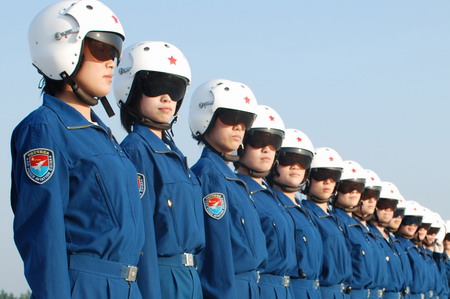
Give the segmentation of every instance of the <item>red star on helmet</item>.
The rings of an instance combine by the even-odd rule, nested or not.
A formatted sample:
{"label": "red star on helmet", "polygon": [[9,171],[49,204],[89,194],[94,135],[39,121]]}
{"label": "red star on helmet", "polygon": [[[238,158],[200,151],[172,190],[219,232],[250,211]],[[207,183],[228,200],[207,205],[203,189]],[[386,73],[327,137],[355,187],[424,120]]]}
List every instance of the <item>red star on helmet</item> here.
{"label": "red star on helmet", "polygon": [[334,161],[334,159],[331,155],[329,158],[330,161]]}
{"label": "red star on helmet", "polygon": [[249,104],[250,102],[250,98],[247,97],[247,96],[245,98],[244,97],[245,103]]}
{"label": "red star on helmet", "polygon": [[375,178],[373,177],[369,178],[373,181],[375,181]]}
{"label": "red star on helmet", "polygon": [[356,169],[353,168],[352,171],[354,174],[356,171]]}
{"label": "red star on helmet", "polygon": [[272,122],[273,121],[276,119],[272,116],[269,116],[269,118]]}
{"label": "red star on helmet", "polygon": [[114,15],[112,15],[113,20],[114,18],[115,23],[119,23],[118,18]]}
{"label": "red star on helmet", "polygon": [[176,65],[176,63],[177,59],[176,59],[172,56],[169,58],[168,58],[170,62],[171,66],[172,64]]}
{"label": "red star on helmet", "polygon": [[390,193],[394,193],[394,189],[393,191],[391,188]]}
{"label": "red star on helmet", "polygon": [[300,142],[302,141],[302,138],[298,137],[297,136],[297,141]]}

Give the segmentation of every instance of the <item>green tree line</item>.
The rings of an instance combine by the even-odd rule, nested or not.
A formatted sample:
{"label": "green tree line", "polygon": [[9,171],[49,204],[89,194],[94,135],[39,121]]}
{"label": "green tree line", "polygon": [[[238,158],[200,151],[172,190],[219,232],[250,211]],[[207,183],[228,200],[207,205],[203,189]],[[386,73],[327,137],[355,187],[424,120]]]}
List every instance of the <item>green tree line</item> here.
{"label": "green tree line", "polygon": [[7,293],[6,291],[2,289],[0,292],[0,299],[29,299],[31,296],[31,292],[29,291],[26,292],[28,293],[22,294],[18,295],[20,296],[15,296],[15,295],[11,293]]}

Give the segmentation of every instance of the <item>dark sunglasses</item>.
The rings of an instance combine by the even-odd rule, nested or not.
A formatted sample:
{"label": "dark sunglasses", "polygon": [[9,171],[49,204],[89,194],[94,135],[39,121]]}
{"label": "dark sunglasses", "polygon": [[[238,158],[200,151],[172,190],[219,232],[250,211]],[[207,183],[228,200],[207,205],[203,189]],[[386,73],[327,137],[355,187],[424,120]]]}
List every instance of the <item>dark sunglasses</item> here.
{"label": "dark sunglasses", "polygon": [[367,200],[372,198],[376,198],[374,199],[378,200],[380,195],[380,190],[368,189],[366,188],[363,193],[361,197],[362,200]]}
{"label": "dark sunglasses", "polygon": [[393,218],[399,217],[403,217],[405,213],[405,209],[403,208],[397,208],[394,212]]}
{"label": "dark sunglasses", "polygon": [[250,129],[255,119],[256,115],[252,113],[237,110],[224,108],[219,108],[216,112],[216,116],[220,119],[223,124],[230,126],[234,126],[239,124],[243,124],[244,125],[246,130]]}
{"label": "dark sunglasses", "polygon": [[361,193],[363,192],[365,188],[365,184],[361,182],[347,181],[345,180],[340,182],[338,190],[341,193],[345,194],[350,193],[354,191]]}
{"label": "dark sunglasses", "polygon": [[427,234],[431,235],[432,234],[438,234],[440,230],[440,228],[433,227],[429,227],[431,228],[429,229]]}
{"label": "dark sunglasses", "polygon": [[289,166],[293,165],[298,164],[300,165],[302,169],[309,169],[312,161],[312,157],[297,153],[293,152],[288,152],[281,150],[278,157],[278,161],[280,165],[285,166]]}
{"label": "dark sunglasses", "polygon": [[266,131],[252,130],[250,130],[245,137],[244,142],[244,144],[247,144],[254,148],[263,148],[267,146],[272,146],[276,152],[277,151],[281,148],[281,147],[283,139],[280,135]]}
{"label": "dark sunglasses", "polygon": [[328,179],[330,179],[335,182],[339,182],[341,175],[341,171],[328,169],[320,168],[313,168],[311,172],[310,177],[315,180],[318,181],[324,181]]}
{"label": "dark sunglasses", "polygon": [[179,101],[183,99],[185,95],[187,87],[187,83],[186,79],[173,75],[164,73],[154,72],[145,72],[142,76],[140,82],[141,89],[143,94],[148,97],[155,97],[166,94],[169,95],[172,101]]}
{"label": "dark sunglasses", "polygon": [[422,223],[422,217],[418,216],[413,216],[407,215],[409,216],[404,216],[404,219],[403,217],[401,225],[411,225],[416,224],[414,225],[420,226]]}
{"label": "dark sunglasses", "polygon": [[85,43],[90,52],[94,58],[100,61],[105,61],[117,59],[118,61],[120,57],[120,54],[118,50],[113,46],[103,42],[89,38],[85,38]]}
{"label": "dark sunglasses", "polygon": [[377,206],[375,206],[379,209],[383,209],[382,210],[386,209],[390,209],[395,210],[398,203],[398,201],[396,200],[385,199],[383,198],[384,199],[379,199],[377,202]]}

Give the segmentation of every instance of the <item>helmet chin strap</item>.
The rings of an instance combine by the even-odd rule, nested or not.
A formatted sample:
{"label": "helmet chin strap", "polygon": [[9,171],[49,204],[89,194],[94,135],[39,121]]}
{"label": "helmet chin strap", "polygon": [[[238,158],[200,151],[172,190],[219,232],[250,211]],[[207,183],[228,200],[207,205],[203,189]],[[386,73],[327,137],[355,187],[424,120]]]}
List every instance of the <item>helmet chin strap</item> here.
{"label": "helmet chin strap", "polygon": [[295,187],[293,187],[282,184],[279,183],[274,180],[272,180],[272,184],[277,186],[281,188],[283,192],[284,191],[290,193],[297,192],[301,190],[302,189],[302,185]]}
{"label": "helmet chin strap", "polygon": [[201,138],[202,141],[205,145],[207,147],[211,150],[217,154],[223,159],[228,162],[230,162],[235,163],[239,161],[240,156],[238,155],[231,155],[217,150],[207,142],[203,135]]}
{"label": "helmet chin strap", "polygon": [[[74,80],[64,71],[60,75],[64,82],[70,85],[73,91],[78,98],[84,103],[91,106],[94,106],[98,104],[99,99],[93,97],[88,94],[76,84]],[[115,115],[115,114],[106,97],[101,97],[100,100],[108,116],[111,117]]]}
{"label": "helmet chin strap", "polygon": [[265,171],[257,171],[253,169],[250,168],[244,164],[240,162],[236,162],[237,165],[241,167],[244,167],[248,172],[251,177],[256,178],[263,178],[269,175],[270,171],[271,170]]}
{"label": "helmet chin strap", "polygon": [[321,199],[317,197],[312,195],[308,195],[308,199],[309,199],[316,203],[326,203],[329,201],[329,197],[328,199]]}

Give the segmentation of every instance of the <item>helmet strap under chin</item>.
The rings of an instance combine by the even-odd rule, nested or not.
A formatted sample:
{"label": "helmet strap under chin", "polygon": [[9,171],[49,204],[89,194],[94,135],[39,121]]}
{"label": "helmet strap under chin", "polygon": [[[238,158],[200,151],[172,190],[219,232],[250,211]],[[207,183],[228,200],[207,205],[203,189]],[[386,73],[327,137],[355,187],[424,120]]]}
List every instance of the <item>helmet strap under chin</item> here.
{"label": "helmet strap under chin", "polygon": [[243,167],[243,168],[247,169],[248,172],[250,177],[255,178],[263,178],[269,175],[270,171],[271,170],[265,171],[257,171],[253,169],[250,168],[244,164],[240,162],[236,162],[236,163],[239,167]]}
{"label": "helmet strap under chin", "polygon": [[227,162],[230,162],[235,163],[239,161],[240,156],[238,155],[231,155],[217,150],[211,145],[207,142],[203,135],[201,138],[202,142],[206,145],[205,146],[217,154],[224,160]]}
{"label": "helmet strap under chin", "polygon": [[[70,86],[77,97],[84,103],[91,106],[94,106],[98,104],[99,99],[98,99],[87,94],[84,90],[80,88],[72,78],[65,71],[60,74],[60,75],[64,82]],[[106,97],[101,97],[100,100],[108,116],[111,117],[115,115],[114,111],[113,110]]]}

